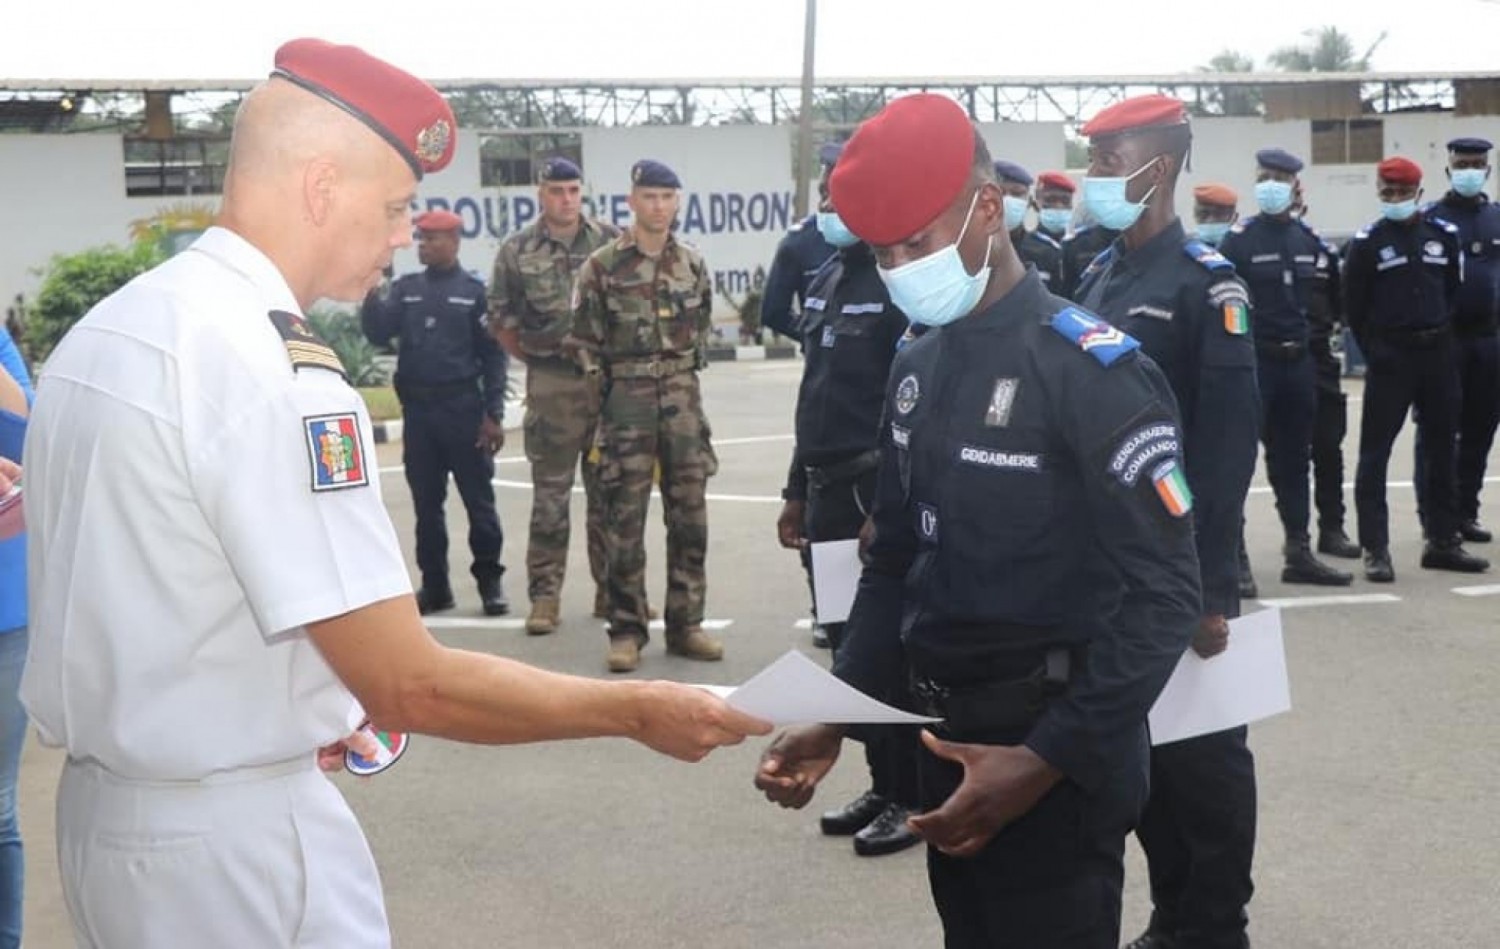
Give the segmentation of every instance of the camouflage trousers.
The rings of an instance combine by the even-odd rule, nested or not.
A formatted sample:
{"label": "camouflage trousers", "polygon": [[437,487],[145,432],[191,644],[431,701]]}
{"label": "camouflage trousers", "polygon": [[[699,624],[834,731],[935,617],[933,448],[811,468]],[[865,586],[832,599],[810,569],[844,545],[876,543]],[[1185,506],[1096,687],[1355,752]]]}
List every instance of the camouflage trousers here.
{"label": "camouflage trousers", "polygon": [[554,359],[537,359],[528,363],[526,405],[523,427],[525,453],[530,464],[533,496],[527,553],[528,593],[531,600],[558,598],[563,583],[569,546],[571,497],[576,472],[582,464],[582,478],[586,496],[586,534],[590,570],[597,586],[605,583],[605,541],[603,496],[598,485],[597,466],[588,459],[593,444],[597,422],[596,398],[588,381],[570,364]]}
{"label": "camouflage trousers", "polygon": [[601,416],[601,460],[599,478],[605,497],[610,636],[635,635],[644,642],[648,638],[644,535],[654,471],[659,464],[664,521],[667,537],[667,588],[664,616],[668,639],[702,622],[704,615],[707,526],[705,496],[707,479],[716,473],[718,464],[711,445],[711,432],[703,412],[697,373],[685,372],[658,379],[617,379],[612,382]]}

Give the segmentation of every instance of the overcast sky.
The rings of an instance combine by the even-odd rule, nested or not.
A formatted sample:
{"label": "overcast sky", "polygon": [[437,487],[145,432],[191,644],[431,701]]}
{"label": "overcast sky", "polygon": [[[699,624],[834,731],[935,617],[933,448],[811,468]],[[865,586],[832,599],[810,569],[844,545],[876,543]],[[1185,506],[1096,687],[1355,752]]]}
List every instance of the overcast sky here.
{"label": "overcast sky", "polygon": [[[33,0],[5,0],[4,28],[0,28],[0,69],[7,78],[251,79],[265,75],[275,46],[288,38],[310,35],[359,45],[427,78],[613,78],[790,77],[801,71],[803,0],[526,0],[447,0],[419,3],[384,0],[258,0],[240,5],[200,0],[84,0],[60,8]],[[1424,5],[1348,0],[1269,0],[1240,4],[1156,0],[1017,3],[1011,0],[820,0],[816,69],[823,76],[895,76],[1137,74],[1188,71],[1227,46],[1262,59],[1274,47],[1297,41],[1302,30],[1331,23],[1352,34],[1361,49],[1388,31],[1373,64],[1384,71],[1499,70],[1500,1],[1446,0]]]}

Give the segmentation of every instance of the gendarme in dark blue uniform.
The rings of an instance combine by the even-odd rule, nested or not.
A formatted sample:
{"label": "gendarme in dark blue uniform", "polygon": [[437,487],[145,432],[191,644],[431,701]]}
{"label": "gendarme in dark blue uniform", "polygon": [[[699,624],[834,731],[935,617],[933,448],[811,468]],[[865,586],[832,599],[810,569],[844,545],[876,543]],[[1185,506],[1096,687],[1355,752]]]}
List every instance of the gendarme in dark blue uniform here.
{"label": "gendarme in dark blue uniform", "polygon": [[[898,697],[905,689],[904,658],[924,708],[947,719],[937,731],[951,741],[1028,745],[1068,778],[976,856],[961,860],[930,850],[929,870],[950,946],[993,946],[995,933],[1012,932],[1027,945],[1067,945],[1067,908],[1080,905],[1074,887],[1111,887],[1118,900],[1124,835],[1139,813],[1146,791],[1144,713],[1186,645],[1200,608],[1189,493],[1182,472],[1175,407],[1166,381],[1132,339],[1046,292],[1038,276],[1030,274],[1001,301],[950,326],[924,334],[901,350],[891,370],[875,517],[876,535],[835,673],[873,696]],[[923,804],[931,809],[947,799],[962,778],[958,765],[924,755]]]}
{"label": "gendarme in dark blue uniform", "polygon": [[502,422],[507,368],[505,357],[485,327],[486,295],[484,283],[456,264],[448,269],[431,268],[397,278],[383,297],[372,294],[360,311],[364,333],[378,347],[397,339],[399,347],[395,386],[403,408],[403,462],[416,514],[416,560],[423,579],[418,604],[430,609],[452,604],[448,573],[448,540],[443,508],[450,471],[468,514],[472,572],[489,613],[500,593],[502,529],[494,504],[492,453],[478,444],[485,415],[496,423]]}
{"label": "gendarme in dark blue uniform", "polygon": [[1079,300],[1077,292],[1084,273],[1092,261],[1119,237],[1119,232],[1093,223],[1079,228],[1060,242],[1060,285],[1051,288],[1053,292],[1069,299]]}
{"label": "gendarme in dark blue uniform", "polygon": [[[1088,268],[1078,297],[1141,341],[1143,351],[1162,366],[1180,406],[1187,477],[1195,498],[1195,528],[1205,614],[1234,617],[1240,614],[1238,552],[1243,507],[1255,461],[1259,414],[1254,349],[1249,332],[1247,294],[1232,265],[1205,242],[1186,239],[1180,220],[1130,251],[1120,239]],[[1170,934],[1193,946],[1231,947],[1243,945],[1247,905],[1254,889],[1251,874],[1256,824],[1256,789],[1253,757],[1247,745],[1247,728],[1240,727],[1152,749],[1151,795],[1136,833],[1148,855],[1153,904],[1150,933]]]}
{"label": "gendarme in dark blue uniform", "polygon": [[[1366,552],[1366,572],[1371,579],[1389,582],[1395,575],[1390,562],[1386,478],[1390,451],[1410,409],[1415,408],[1424,447],[1424,496],[1425,528],[1429,543],[1423,557],[1424,567],[1474,570],[1460,544],[1456,493],[1454,443],[1458,392],[1451,313],[1462,283],[1463,262],[1457,227],[1439,218],[1414,212],[1403,221],[1383,219],[1357,233],[1349,245],[1344,270],[1347,320],[1367,361],[1361,433],[1355,491],[1360,543]],[[1405,174],[1406,165],[1394,165],[1390,174]]]}
{"label": "gendarme in dark blue uniform", "polygon": [[1056,240],[1039,229],[1029,231],[1018,227],[1009,235],[1022,261],[1037,268],[1039,275],[1050,292],[1059,293],[1062,282],[1062,247]]}
{"label": "gendarme in dark blue uniform", "polygon": [[[1464,256],[1464,270],[1461,284],[1453,303],[1452,320],[1457,364],[1456,369],[1460,398],[1457,422],[1456,503],[1460,529],[1465,540],[1489,541],[1489,532],[1478,524],[1479,497],[1500,414],[1500,341],[1496,341],[1500,315],[1500,209],[1483,192],[1467,197],[1452,189],[1424,213],[1455,226]],[[1420,503],[1425,513],[1423,432],[1419,425],[1416,480]]]}
{"label": "gendarme in dark blue uniform", "polygon": [[[892,304],[868,246],[859,242],[839,251],[817,274],[804,301],[804,367],[796,405],[796,441],[783,498],[805,502],[804,534],[809,544],[858,538],[875,499],[882,411],[889,371],[909,320]],[[826,833],[855,833],[855,851],[869,855],[901,849],[919,840],[905,827],[906,815],[918,808],[916,738],[908,729],[873,730],[864,738],[874,799],[863,796],[847,808],[824,815],[823,826]],[[823,623],[835,655],[842,647],[844,623]],[[802,548],[803,562],[811,577],[811,546]]]}
{"label": "gendarme in dark blue uniform", "polygon": [[1337,247],[1325,239],[1314,269],[1314,279],[1309,308],[1309,349],[1314,360],[1316,381],[1316,416],[1312,445],[1313,490],[1319,529],[1318,552],[1343,557],[1359,557],[1359,548],[1349,540],[1345,531],[1344,468],[1342,444],[1347,432],[1347,397],[1342,388],[1343,365],[1332,345],[1333,335],[1342,329],[1344,318],[1342,289],[1341,256]]}
{"label": "gendarme in dark blue uniform", "polygon": [[[1218,249],[1247,285],[1254,314],[1252,324],[1261,407],[1261,434],[1265,443],[1266,463],[1285,537],[1283,582],[1346,585],[1353,577],[1319,562],[1311,552],[1309,471],[1317,407],[1317,368],[1310,350],[1312,327],[1310,312],[1319,287],[1318,260],[1327,253],[1321,237],[1303,221],[1287,213],[1254,215],[1235,224]],[[1290,191],[1290,182],[1277,182]]]}
{"label": "gendarme in dark blue uniform", "polygon": [[766,281],[761,304],[761,316],[763,325],[784,336],[802,338],[798,328],[799,312],[804,304],[807,289],[812,279],[835,252],[835,248],[826,241],[816,227],[816,215],[810,215],[795,225],[780,241]]}

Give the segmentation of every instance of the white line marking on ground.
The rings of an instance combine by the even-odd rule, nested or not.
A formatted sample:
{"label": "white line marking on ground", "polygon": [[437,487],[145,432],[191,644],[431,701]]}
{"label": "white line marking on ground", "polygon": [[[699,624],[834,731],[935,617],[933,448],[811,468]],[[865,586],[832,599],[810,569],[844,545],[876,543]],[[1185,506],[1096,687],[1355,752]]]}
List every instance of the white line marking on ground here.
{"label": "white line marking on ground", "polygon": [[1486,585],[1465,586],[1452,588],[1452,592],[1461,596],[1474,597],[1486,596],[1500,594],[1500,584],[1488,584]]}
{"label": "white line marking on ground", "polygon": [[1318,595],[1277,598],[1261,598],[1258,602],[1267,607],[1290,608],[1376,604],[1398,602],[1402,599],[1399,595],[1384,593],[1372,593],[1370,594],[1352,594]]}
{"label": "white line marking on ground", "polygon": [[526,621],[521,618],[428,616],[423,619],[424,625],[431,629],[459,629],[474,628],[497,629],[523,629]]}

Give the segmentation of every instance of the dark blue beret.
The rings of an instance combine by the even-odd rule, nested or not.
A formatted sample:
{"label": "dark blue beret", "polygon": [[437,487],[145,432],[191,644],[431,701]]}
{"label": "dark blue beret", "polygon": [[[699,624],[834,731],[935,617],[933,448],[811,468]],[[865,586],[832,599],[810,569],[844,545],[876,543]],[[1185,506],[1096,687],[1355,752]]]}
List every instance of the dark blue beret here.
{"label": "dark blue beret", "polygon": [[830,167],[836,164],[843,151],[843,144],[838,142],[830,142],[821,146],[818,152],[818,157],[821,164]]}
{"label": "dark blue beret", "polygon": [[577,164],[564,157],[550,157],[543,162],[539,176],[539,180],[543,182],[566,181],[580,180],[582,176],[581,170]]}
{"label": "dark blue beret", "polygon": [[1304,164],[1299,158],[1280,148],[1266,148],[1256,152],[1256,160],[1259,167],[1291,174],[1297,174],[1304,168]]}
{"label": "dark blue beret", "polygon": [[1029,186],[1034,182],[1033,176],[1024,168],[1016,163],[1004,160],[998,160],[994,162],[995,173],[1002,181],[1009,181]]}
{"label": "dark blue beret", "polygon": [[634,165],[631,172],[632,186],[681,189],[682,185],[676,173],[668,166],[655,160],[643,159]]}
{"label": "dark blue beret", "polygon": [[1460,137],[1447,142],[1447,148],[1450,152],[1482,154],[1491,151],[1493,147],[1491,142],[1485,139],[1476,137]]}

